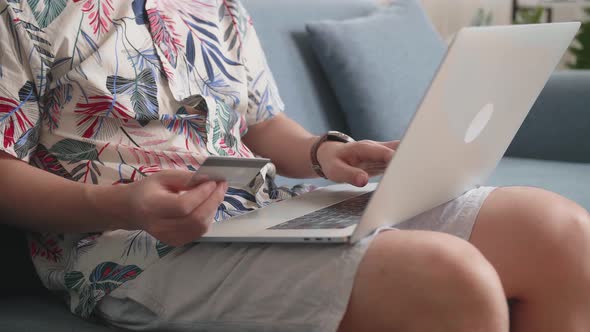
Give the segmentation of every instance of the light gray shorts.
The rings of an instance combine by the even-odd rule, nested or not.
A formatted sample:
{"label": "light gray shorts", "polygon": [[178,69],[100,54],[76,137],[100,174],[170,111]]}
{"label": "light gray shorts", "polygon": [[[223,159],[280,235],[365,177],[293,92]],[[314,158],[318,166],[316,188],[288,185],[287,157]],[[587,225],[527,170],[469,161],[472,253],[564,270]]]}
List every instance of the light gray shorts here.
{"label": "light gray shorts", "polygon": [[[172,331],[298,331],[336,331],[346,310],[357,268],[374,235],[354,245],[272,244],[196,244],[170,254],[153,265],[134,280],[128,281],[103,299],[97,307],[97,315],[110,325],[137,330]],[[458,198],[424,213],[398,225],[397,229],[416,229],[446,232],[468,240],[480,208],[493,187],[481,187],[470,191]]]}

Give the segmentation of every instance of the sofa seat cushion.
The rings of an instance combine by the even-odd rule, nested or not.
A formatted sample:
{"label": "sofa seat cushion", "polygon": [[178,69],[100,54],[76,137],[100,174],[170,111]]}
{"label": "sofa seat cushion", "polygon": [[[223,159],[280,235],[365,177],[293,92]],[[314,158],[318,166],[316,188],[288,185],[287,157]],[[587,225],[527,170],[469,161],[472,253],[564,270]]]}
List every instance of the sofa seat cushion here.
{"label": "sofa seat cushion", "polygon": [[23,332],[35,332],[39,331],[48,332],[99,332],[118,331],[111,328],[95,323],[85,321],[71,314],[65,305],[55,298],[46,293],[46,295],[11,297],[0,297],[0,331]]}
{"label": "sofa seat cushion", "polygon": [[540,187],[560,194],[576,202],[590,211],[590,164],[584,163],[563,162],[521,158],[513,158],[509,157],[502,160],[488,182],[488,184],[498,186],[520,185]]}
{"label": "sofa seat cushion", "polygon": [[[508,186],[517,185],[538,187],[552,191],[562,195],[576,202],[590,211],[590,163],[580,163],[552,161],[524,158],[505,157],[499,164],[486,185],[501,186]],[[281,178],[279,183],[283,185],[293,185],[303,183],[309,183],[321,186],[333,184],[334,183],[323,179],[306,180]],[[379,176],[370,180],[374,182],[379,181]]]}

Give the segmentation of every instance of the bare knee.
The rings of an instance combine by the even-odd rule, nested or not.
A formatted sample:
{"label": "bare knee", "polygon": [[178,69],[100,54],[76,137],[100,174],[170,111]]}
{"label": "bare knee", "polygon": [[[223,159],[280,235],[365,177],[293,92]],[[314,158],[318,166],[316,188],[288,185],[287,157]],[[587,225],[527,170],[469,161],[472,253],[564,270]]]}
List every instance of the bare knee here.
{"label": "bare knee", "polygon": [[570,283],[578,288],[580,283],[590,284],[590,261],[586,259],[590,253],[590,214],[577,204],[557,194],[542,189],[526,187],[504,187],[492,192],[480,212],[471,240],[486,256],[494,265],[502,278],[508,296],[515,299],[530,299],[541,290],[563,291],[565,278],[579,281]]}
{"label": "bare knee", "polygon": [[586,276],[590,279],[590,262],[587,258],[590,253],[590,214],[585,209],[574,202],[554,194],[554,198],[547,200],[547,204],[543,212],[544,220],[538,221],[533,225],[528,225],[532,232],[537,233],[540,246],[545,246],[541,253],[548,261],[554,270],[561,270],[559,278],[563,278],[563,274],[568,272]]}
{"label": "bare knee", "polygon": [[489,214],[492,219],[504,219],[491,222],[503,225],[502,221],[508,221],[507,226],[517,232],[531,235],[539,241],[548,241],[547,245],[554,245],[561,248],[564,241],[576,239],[576,235],[586,237],[590,232],[590,215],[587,210],[571,200],[552,192],[538,188],[528,187],[506,187],[498,189],[490,195],[494,201],[491,207],[497,211]]}
{"label": "bare knee", "polygon": [[[406,246],[406,264],[415,264],[410,277],[421,282],[422,293],[426,298],[419,299],[429,301],[439,312],[448,317],[458,315],[453,320],[457,321],[469,316],[475,320],[464,324],[493,324],[487,318],[496,317],[497,323],[502,322],[507,323],[507,314],[508,310],[502,286],[498,275],[492,266],[477,249],[467,242],[454,236],[438,233],[418,233],[408,239],[407,243],[398,245],[393,243],[399,239],[385,236],[378,240],[378,245],[383,245],[385,250],[389,251],[390,255],[395,255],[394,250],[400,250],[398,246]],[[484,331],[484,326],[466,326],[465,330],[474,331],[480,328]],[[393,274],[399,267],[391,266]]]}
{"label": "bare knee", "polygon": [[[380,326],[356,325],[357,329],[372,330],[391,329],[396,328],[403,331],[424,330],[441,330],[458,331],[502,331],[508,328],[508,309],[498,275],[494,269],[474,247],[461,239],[440,233],[392,231],[380,234],[373,242],[360,266],[347,315],[369,318],[362,310],[368,310],[384,317],[373,317],[373,322],[380,322]],[[343,327],[348,323],[352,325],[351,317],[345,316]]]}
{"label": "bare knee", "polygon": [[538,261],[550,262],[551,259],[551,265],[555,268],[555,264],[570,264],[574,259],[589,255],[590,243],[590,215],[587,210],[569,199],[548,191],[536,188],[515,187],[501,189],[518,194],[518,198],[513,195],[506,195],[505,199],[514,201],[512,206],[508,205],[506,212],[510,214],[508,218],[511,222],[504,227],[508,228],[505,232],[515,232],[519,234],[521,242],[526,244],[531,250],[536,252]]}

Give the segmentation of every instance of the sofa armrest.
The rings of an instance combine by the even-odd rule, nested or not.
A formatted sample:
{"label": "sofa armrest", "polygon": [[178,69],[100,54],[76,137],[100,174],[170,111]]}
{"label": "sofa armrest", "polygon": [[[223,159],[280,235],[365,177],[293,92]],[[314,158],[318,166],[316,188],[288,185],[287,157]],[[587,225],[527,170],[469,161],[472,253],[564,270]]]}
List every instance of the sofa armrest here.
{"label": "sofa armrest", "polygon": [[554,73],[548,82],[516,136],[507,152],[509,156],[578,162],[590,162],[590,70],[586,71],[562,71]]}

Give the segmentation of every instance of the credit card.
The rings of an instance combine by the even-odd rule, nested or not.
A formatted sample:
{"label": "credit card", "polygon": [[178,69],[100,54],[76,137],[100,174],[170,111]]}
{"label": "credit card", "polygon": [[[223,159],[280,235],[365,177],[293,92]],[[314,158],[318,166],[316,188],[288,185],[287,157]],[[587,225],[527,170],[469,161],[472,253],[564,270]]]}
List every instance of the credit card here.
{"label": "credit card", "polygon": [[216,181],[227,181],[230,186],[235,187],[244,187],[248,185],[266,164],[271,162],[271,160],[266,158],[245,158],[227,157],[209,156],[197,171],[195,171],[191,183],[199,183],[203,181],[203,177]]}

